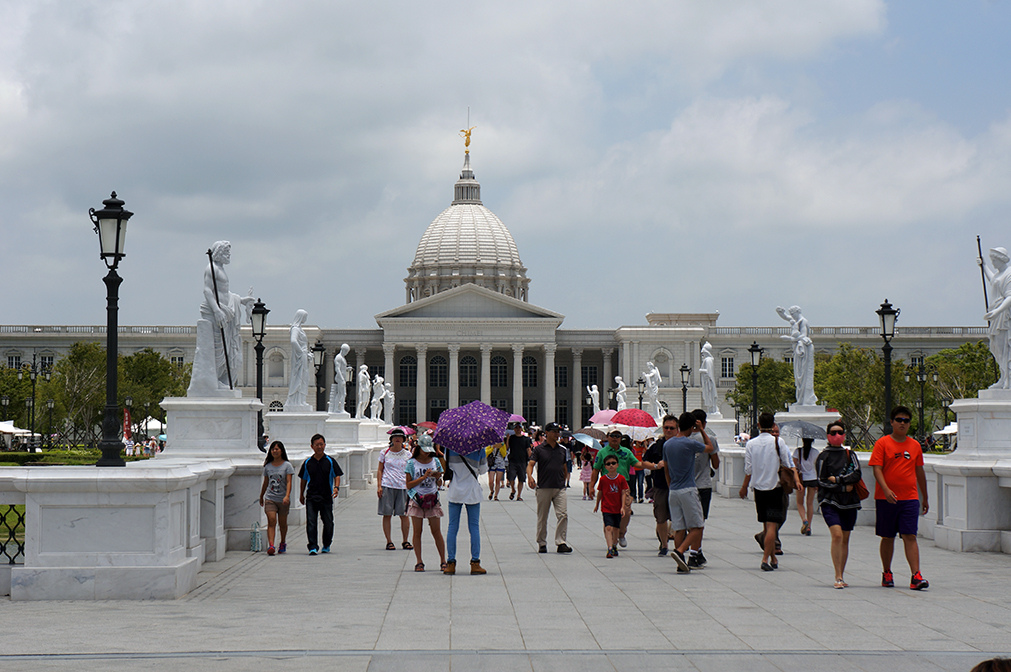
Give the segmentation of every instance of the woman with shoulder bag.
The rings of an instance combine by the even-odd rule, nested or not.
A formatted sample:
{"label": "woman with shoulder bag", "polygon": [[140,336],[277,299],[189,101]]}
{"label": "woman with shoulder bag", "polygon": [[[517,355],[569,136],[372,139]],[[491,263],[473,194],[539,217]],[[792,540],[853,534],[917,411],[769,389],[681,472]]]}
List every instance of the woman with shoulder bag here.
{"label": "woman with shoulder bag", "polygon": [[440,526],[440,518],[444,515],[438,499],[438,488],[442,481],[442,463],[435,458],[435,447],[419,445],[414,451],[414,455],[406,464],[406,484],[408,491],[408,501],[407,512],[413,523],[413,545],[417,561],[415,572],[423,572],[425,568],[422,558],[422,536],[424,519],[428,519],[431,532],[440,557],[440,568],[446,570],[445,545]]}
{"label": "woman with shoulder bag", "polygon": [[818,499],[823,517],[830,530],[831,540],[831,555],[835,571],[835,589],[841,589],[848,586],[844,579],[844,571],[848,556],[848,546],[850,534],[855,525],[858,511],[861,507],[858,485],[861,481],[861,468],[857,456],[843,445],[845,441],[845,425],[840,421],[834,421],[827,426],[828,446],[820,452],[815,463],[815,469],[818,479]]}
{"label": "woman with shoulder bag", "polygon": [[462,510],[466,506],[471,551],[470,573],[479,575],[488,573],[480,564],[480,508],[483,494],[479,477],[489,470],[484,450],[479,450],[473,457],[461,455],[453,451],[446,450],[447,472],[452,474],[446,493],[449,509],[449,522],[447,532],[447,553],[448,557],[444,573],[450,575],[456,573],[456,543]]}

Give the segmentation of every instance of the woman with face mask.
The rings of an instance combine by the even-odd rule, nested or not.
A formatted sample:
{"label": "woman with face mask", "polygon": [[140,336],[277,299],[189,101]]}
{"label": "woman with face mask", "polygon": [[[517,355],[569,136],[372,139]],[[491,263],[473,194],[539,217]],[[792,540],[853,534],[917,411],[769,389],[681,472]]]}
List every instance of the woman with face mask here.
{"label": "woman with face mask", "polygon": [[831,537],[831,555],[835,571],[835,589],[848,587],[843,577],[848,554],[849,536],[855,525],[857,512],[861,507],[856,485],[861,479],[861,468],[857,456],[843,445],[845,441],[845,427],[841,421],[834,421],[827,426],[827,447],[819,453],[814,467],[818,478],[818,499],[824,519],[829,528]]}

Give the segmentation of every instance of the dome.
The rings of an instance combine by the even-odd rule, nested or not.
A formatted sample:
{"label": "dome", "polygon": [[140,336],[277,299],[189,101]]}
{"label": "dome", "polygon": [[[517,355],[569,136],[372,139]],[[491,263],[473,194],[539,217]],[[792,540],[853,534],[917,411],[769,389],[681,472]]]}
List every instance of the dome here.
{"label": "dome", "polygon": [[472,283],[526,301],[529,281],[512,235],[498,217],[482,204],[480,198],[480,187],[470,167],[470,158],[467,152],[459,181],[455,183],[453,203],[436,217],[425,231],[419,243],[406,279],[408,303],[466,283]]}

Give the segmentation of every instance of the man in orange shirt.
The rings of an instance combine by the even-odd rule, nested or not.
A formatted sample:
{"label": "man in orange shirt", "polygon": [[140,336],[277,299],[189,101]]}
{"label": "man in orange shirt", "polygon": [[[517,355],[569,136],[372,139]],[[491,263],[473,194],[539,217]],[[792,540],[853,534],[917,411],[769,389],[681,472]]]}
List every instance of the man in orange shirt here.
{"label": "man in orange shirt", "polygon": [[882,587],[894,587],[894,581],[891,566],[894,550],[894,539],[897,532],[902,537],[906,558],[912,574],[910,585],[911,590],[921,590],[930,586],[920,573],[917,538],[918,516],[927,514],[929,508],[923,457],[919,443],[908,436],[912,413],[906,406],[895,406],[890,413],[892,434],[882,437],[875,444],[869,461],[877,483],[875,491],[876,517],[876,534],[881,537],[880,554],[883,569]]}

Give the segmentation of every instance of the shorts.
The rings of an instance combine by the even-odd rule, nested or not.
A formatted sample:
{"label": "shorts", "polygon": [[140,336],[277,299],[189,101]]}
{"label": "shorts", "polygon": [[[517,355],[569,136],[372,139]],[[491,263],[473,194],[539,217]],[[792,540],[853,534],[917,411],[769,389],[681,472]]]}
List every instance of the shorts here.
{"label": "shorts", "polygon": [[439,503],[429,509],[422,509],[413,498],[408,502],[407,511],[407,515],[416,518],[440,518],[444,516],[444,513]]}
{"label": "shorts", "polygon": [[816,479],[809,480],[803,480],[802,483],[805,489],[809,488],[813,488],[817,489],[819,486],[819,481]]}
{"label": "shorts", "polygon": [[671,526],[672,530],[686,530],[704,527],[704,517],[698,489],[692,487],[683,489],[669,491],[669,502]]}
{"label": "shorts", "polygon": [[840,526],[843,531],[851,531],[854,529],[857,517],[858,509],[839,509],[832,504],[824,503],[821,506],[822,514],[827,526],[831,527],[835,525]]}
{"label": "shorts", "polygon": [[764,523],[768,522],[782,524],[786,519],[786,500],[782,487],[777,487],[770,491],[754,490],[754,497],[758,522]]}
{"label": "shorts", "polygon": [[378,515],[385,516],[405,516],[407,511],[407,502],[408,498],[406,489],[401,489],[384,487],[378,503]]}
{"label": "shorts", "polygon": [[653,511],[655,520],[659,525],[670,520],[669,497],[669,491],[665,488],[654,488],[650,491],[653,498]]}
{"label": "shorts", "polygon": [[918,519],[921,505],[919,500],[900,500],[893,504],[879,498],[875,501],[876,509],[876,535],[885,538],[894,538],[897,533],[901,535],[916,535],[918,530]]}
{"label": "shorts", "polygon": [[286,504],[268,499],[264,499],[263,508],[265,513],[273,512],[285,517],[289,514],[290,506],[290,502]]}
{"label": "shorts", "polygon": [[709,512],[712,494],[712,488],[699,488],[698,491],[703,512],[703,519],[707,521]]}
{"label": "shorts", "polygon": [[527,463],[523,462],[509,462],[507,468],[507,478],[510,482],[517,478],[525,481],[527,476],[526,471]]}
{"label": "shorts", "polygon": [[605,527],[621,528],[621,521],[622,517],[620,513],[613,513],[603,512],[602,515],[603,519],[603,523]]}

